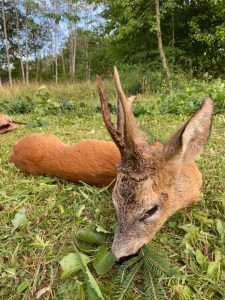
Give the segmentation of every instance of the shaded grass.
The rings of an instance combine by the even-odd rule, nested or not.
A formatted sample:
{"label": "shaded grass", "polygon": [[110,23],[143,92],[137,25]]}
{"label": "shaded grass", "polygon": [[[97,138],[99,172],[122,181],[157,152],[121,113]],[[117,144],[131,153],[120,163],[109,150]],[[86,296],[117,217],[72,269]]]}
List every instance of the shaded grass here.
{"label": "shaded grass", "polygon": [[[51,291],[44,295],[44,299],[74,299],[74,283],[79,277],[78,273],[63,281],[59,278],[61,273],[58,262],[62,257],[73,250],[73,240],[71,236],[71,232],[80,228],[89,227],[94,228],[99,224],[110,232],[107,239],[108,246],[110,247],[115,226],[115,215],[110,191],[79,184],[69,183],[59,179],[42,176],[32,176],[21,172],[8,161],[12,146],[20,136],[37,132],[52,132],[66,143],[72,143],[84,138],[109,139],[100,114],[89,114],[83,113],[78,116],[73,112],[61,115],[48,115],[43,118],[51,125],[47,128],[40,128],[30,129],[23,127],[11,133],[0,136],[1,155],[0,162],[0,299],[34,299],[37,291],[47,286],[51,285]],[[168,299],[222,299],[225,278],[224,271],[224,242],[217,228],[218,218],[224,224],[225,207],[224,198],[224,117],[217,114],[214,118],[214,124],[210,140],[199,162],[204,178],[203,196],[201,201],[189,208],[179,212],[171,218],[157,235],[154,242],[175,262],[183,269],[183,278],[175,278],[169,285]],[[187,116],[161,116],[156,114],[152,116],[141,116],[138,121],[148,136],[150,131],[155,136],[166,139],[186,120]],[[219,250],[221,254],[221,265],[220,274],[207,274],[208,265],[202,266],[197,262],[195,254],[197,249],[201,250],[208,262],[215,260],[215,251]],[[111,298],[117,287],[112,285],[115,269],[97,279],[106,300]],[[17,211],[22,207],[26,208],[27,224],[15,230],[11,223]],[[61,85],[49,87],[54,96],[65,93],[68,98],[72,98],[78,87],[70,89]],[[143,299],[142,288],[142,282],[139,282],[125,299]],[[15,115],[15,119],[27,121],[37,119],[38,113],[23,115]],[[197,227],[197,232],[192,234],[180,226],[184,224]],[[84,96],[85,101],[90,101],[93,105],[97,105],[94,89],[91,97]],[[75,215],[81,205],[85,205],[84,214],[79,217]],[[27,283],[27,288],[22,291],[21,284]],[[32,94],[32,88],[22,92]],[[12,95],[10,90],[7,97]],[[21,94],[19,89],[15,93]]]}

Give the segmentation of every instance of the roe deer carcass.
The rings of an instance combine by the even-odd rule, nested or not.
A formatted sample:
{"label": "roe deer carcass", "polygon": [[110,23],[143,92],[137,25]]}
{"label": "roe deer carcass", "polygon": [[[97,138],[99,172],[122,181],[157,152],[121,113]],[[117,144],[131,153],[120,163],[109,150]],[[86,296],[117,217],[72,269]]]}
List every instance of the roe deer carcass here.
{"label": "roe deer carcass", "polygon": [[25,172],[36,175],[46,175],[53,176],[74,182],[78,182],[81,181],[91,185],[104,186],[113,185],[117,174],[116,164],[120,161],[120,153],[115,143],[108,141],[89,139],[82,140],[72,145],[67,145],[61,142],[60,139],[53,135],[54,134],[33,134],[20,138],[13,147],[13,150],[10,159],[18,168]]}
{"label": "roe deer carcass", "polygon": [[143,138],[138,128],[132,113],[132,103],[136,97],[128,98],[123,91],[120,81],[118,72],[115,66],[114,71],[115,84],[118,96],[118,111],[117,128],[111,121],[107,97],[104,91],[101,78],[97,76],[97,85],[100,98],[105,125],[108,131],[119,150],[121,155],[121,162],[117,168],[117,179],[114,187],[112,196],[117,215],[118,222],[112,248],[114,255],[119,259],[135,254],[143,245],[149,242],[169,217],[179,210],[198,200],[202,183],[202,177],[195,162],[196,156],[200,153],[210,136],[213,102],[209,97],[203,101],[202,105],[188,121],[171,137],[165,145],[159,143],[151,145]]}
{"label": "roe deer carcass", "polygon": [[114,143],[100,140],[82,140],[73,145],[67,145],[63,143],[55,136],[51,134],[34,134],[23,137],[14,145],[10,160],[20,169],[28,173],[34,174],[55,176],[67,180],[75,182],[81,181],[92,185],[103,186],[109,185],[116,179],[116,165],[120,160],[120,154],[118,149]]}
{"label": "roe deer carcass", "polygon": [[[11,160],[17,167],[29,173],[51,175],[73,181],[81,181],[100,186],[109,185],[118,174],[113,193],[113,202],[116,209],[118,220],[117,228],[113,243],[113,252],[118,259],[134,254],[155,235],[169,217],[178,210],[198,200],[202,183],[202,176],[194,161],[196,156],[200,153],[207,141],[210,134],[213,103],[210,98],[206,98],[201,106],[189,121],[185,123],[169,141],[164,145],[158,142],[150,145],[144,139],[140,133],[131,110],[132,103],[136,97],[127,98],[122,89],[116,67],[114,73],[118,99],[118,110],[117,127],[111,122],[107,99],[101,79],[97,76],[97,83],[105,125],[115,144],[111,142],[92,140],[84,140],[70,146],[64,144],[52,134],[35,134],[21,138],[13,148]],[[119,164],[116,172],[116,165],[120,160]]]}
{"label": "roe deer carcass", "polygon": [[16,129],[17,128],[16,124],[26,125],[25,124],[27,123],[23,122],[12,120],[12,118],[7,115],[3,114],[0,114],[0,134],[8,132]]}

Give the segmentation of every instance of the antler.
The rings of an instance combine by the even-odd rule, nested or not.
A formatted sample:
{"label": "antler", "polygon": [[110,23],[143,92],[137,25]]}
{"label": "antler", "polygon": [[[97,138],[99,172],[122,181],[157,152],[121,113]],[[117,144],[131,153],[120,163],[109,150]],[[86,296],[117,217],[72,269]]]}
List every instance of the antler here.
{"label": "antler", "polygon": [[[98,91],[100,99],[103,117],[104,122],[107,129],[109,133],[113,140],[120,150],[122,150],[124,147],[124,142],[122,134],[122,132],[117,129],[113,123],[111,119],[110,112],[108,105],[108,99],[104,90],[102,81],[101,77],[97,75],[96,78]],[[120,119],[118,116],[118,120]],[[120,110],[119,115],[121,112]],[[120,125],[117,126],[120,127]]]}
{"label": "antler", "polygon": [[[149,157],[150,153],[149,149],[149,145],[142,136],[139,130],[132,112],[132,104],[136,98],[136,96],[127,97],[122,88],[120,81],[119,74],[116,67],[114,67],[114,79],[118,97],[117,104],[117,128],[113,123],[111,119],[108,104],[108,100],[104,90],[103,85],[101,78],[97,75],[97,86],[100,98],[104,122],[107,129],[113,140],[116,144],[121,152],[122,160],[123,164],[129,165],[129,169],[135,169],[136,171],[141,169],[140,166],[145,158]],[[146,148],[148,149],[146,152]]]}
{"label": "antler", "polygon": [[[121,123],[120,128],[123,126],[122,132],[124,137],[126,148],[133,149],[133,150],[142,144],[148,144],[144,139],[141,134],[139,130],[132,112],[132,105],[134,101],[137,98],[134,95],[128,98],[125,94],[123,90],[121,85],[118,71],[116,67],[114,67],[114,78],[117,92],[118,96],[118,102],[121,104],[123,112],[123,122],[118,122]],[[120,104],[118,107],[120,111],[121,109]]]}

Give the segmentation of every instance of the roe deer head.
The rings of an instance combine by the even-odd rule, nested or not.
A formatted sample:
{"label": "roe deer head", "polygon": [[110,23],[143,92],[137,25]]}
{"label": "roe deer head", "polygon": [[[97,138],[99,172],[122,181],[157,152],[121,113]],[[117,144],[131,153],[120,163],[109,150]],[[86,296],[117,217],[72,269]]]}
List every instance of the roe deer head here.
{"label": "roe deer head", "polygon": [[17,128],[16,124],[25,125],[27,124],[24,122],[17,121],[10,119],[12,118],[7,115],[1,114],[0,115],[0,134],[17,129]]}
{"label": "roe deer head", "polygon": [[114,66],[114,76],[116,88],[118,96],[117,111],[117,127],[112,122],[110,116],[107,97],[104,91],[101,78],[97,75],[97,85],[102,108],[104,122],[107,129],[113,140],[116,144],[121,154],[121,162],[117,168],[117,178],[112,196],[117,215],[118,223],[113,243],[112,250],[117,259],[135,254],[143,245],[149,242],[169,217],[179,210],[198,200],[202,183],[202,179],[201,174],[194,161],[196,157],[201,151],[206,143],[210,134],[213,105],[213,101],[209,98],[205,99],[200,107],[195,113],[169,140],[165,145],[158,142],[151,145],[143,138],[138,128],[132,113],[132,103],[135,99],[135,96],[128,98],[123,91],[117,70]]}

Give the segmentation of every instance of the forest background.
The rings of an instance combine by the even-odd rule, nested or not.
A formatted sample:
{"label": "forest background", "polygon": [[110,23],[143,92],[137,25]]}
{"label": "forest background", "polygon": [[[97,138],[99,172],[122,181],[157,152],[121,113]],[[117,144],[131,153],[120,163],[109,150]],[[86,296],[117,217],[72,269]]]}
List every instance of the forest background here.
{"label": "forest background", "polygon": [[77,1],[71,0],[1,0],[0,19],[0,78],[2,83],[17,81],[29,82],[30,81],[71,81],[90,80],[97,74],[107,76],[111,74],[113,64],[119,65],[128,76],[132,72],[138,81],[151,80],[150,86],[157,88],[157,83],[165,78],[171,80],[176,78],[176,74],[207,79],[224,76],[225,54],[225,2],[221,0],[187,1],[174,0],[158,1],[132,0],[114,1],[102,0]]}

